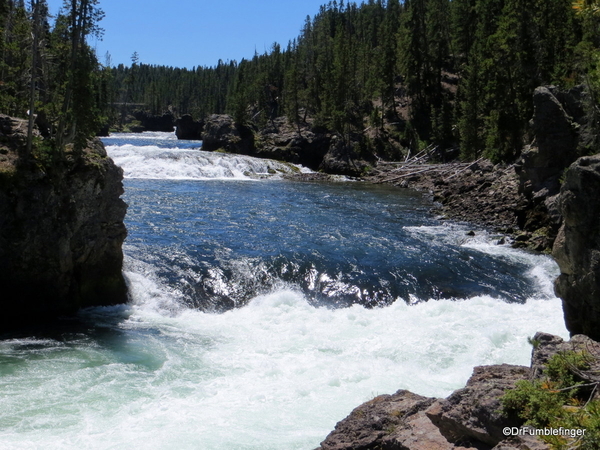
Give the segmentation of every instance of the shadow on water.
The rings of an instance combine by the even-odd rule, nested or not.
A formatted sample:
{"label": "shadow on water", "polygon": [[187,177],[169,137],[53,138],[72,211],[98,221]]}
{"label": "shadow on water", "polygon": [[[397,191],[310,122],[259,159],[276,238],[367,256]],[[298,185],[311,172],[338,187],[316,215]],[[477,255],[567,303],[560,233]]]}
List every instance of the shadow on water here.
{"label": "shadow on water", "polygon": [[148,341],[160,336],[161,330],[149,327],[124,327],[123,325],[131,315],[130,307],[126,304],[114,307],[91,308],[80,311],[77,315],[66,317],[59,317],[44,324],[25,326],[0,335],[0,375],[6,375],[16,371],[33,361],[38,360],[65,359],[79,368],[86,368],[116,363],[135,366],[137,370],[153,371],[159,369],[165,361],[148,346]]}

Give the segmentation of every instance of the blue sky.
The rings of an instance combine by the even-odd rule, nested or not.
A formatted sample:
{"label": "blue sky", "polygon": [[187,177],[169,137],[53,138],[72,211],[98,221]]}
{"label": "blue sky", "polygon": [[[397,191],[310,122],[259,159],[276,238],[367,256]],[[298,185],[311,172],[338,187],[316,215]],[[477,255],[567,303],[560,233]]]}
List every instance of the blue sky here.
{"label": "blue sky", "polygon": [[[110,53],[113,65],[131,63],[131,55],[137,50],[141,63],[179,67],[212,66],[219,60],[239,60],[252,57],[256,48],[260,54],[277,42],[285,47],[288,41],[298,36],[307,15],[314,16],[328,0],[214,0],[210,1],[196,0],[100,0],[100,5],[106,15],[101,24],[105,31],[103,41],[94,42],[100,62],[104,63],[106,51]],[[55,14],[62,4],[63,0],[47,0],[51,13]]]}

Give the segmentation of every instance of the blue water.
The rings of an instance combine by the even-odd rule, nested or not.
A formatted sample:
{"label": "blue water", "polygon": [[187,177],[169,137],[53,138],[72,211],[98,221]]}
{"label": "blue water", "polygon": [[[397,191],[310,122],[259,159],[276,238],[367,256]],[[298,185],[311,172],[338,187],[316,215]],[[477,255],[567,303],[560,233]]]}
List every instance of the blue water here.
{"label": "blue water", "polygon": [[0,449],[142,449],[271,450],[314,449],[343,417],[359,404],[381,394],[405,388],[426,396],[445,396],[465,383],[475,365],[504,363],[528,364],[531,350],[526,338],[540,330],[566,336],[560,301],[553,294],[552,282],[559,272],[551,258],[497,245],[500,237],[466,224],[439,221],[430,211],[430,199],[418,192],[341,180],[332,184],[287,181],[283,175],[306,169],[275,162],[200,151],[200,143],[180,143],[172,134],[148,133],[141,135],[118,135],[106,140],[108,153],[126,172],[124,200],[129,204],[124,271],[130,291],[130,303],[121,306],[89,309],[43,328],[25,330],[0,340]]}
{"label": "blue water", "polygon": [[[528,276],[525,264],[497,254],[486,254],[461,244],[467,242],[466,229],[441,224],[430,212],[431,204],[421,193],[391,187],[367,185],[362,183],[315,183],[272,181],[207,180],[203,181],[127,180],[125,200],[131,205],[128,214],[129,254],[161,268],[157,272],[163,281],[184,293],[190,305],[205,310],[220,311],[245,304],[257,295],[268,292],[281,283],[300,290],[313,306],[341,307],[356,303],[369,307],[388,305],[398,300],[464,299],[480,295],[486,295],[522,303],[537,290],[536,281]],[[452,234],[454,240],[443,239],[446,234]]]}

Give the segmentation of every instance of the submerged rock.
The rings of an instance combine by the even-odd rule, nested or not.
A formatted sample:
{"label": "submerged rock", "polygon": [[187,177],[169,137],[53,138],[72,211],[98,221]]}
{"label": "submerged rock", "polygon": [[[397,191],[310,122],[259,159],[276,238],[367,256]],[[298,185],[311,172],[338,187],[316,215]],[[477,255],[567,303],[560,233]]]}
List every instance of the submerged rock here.
{"label": "submerged rock", "polygon": [[553,255],[559,265],[561,273],[555,283],[556,294],[562,299],[566,325],[571,334],[584,334],[595,340],[600,340],[600,196],[600,155],[579,158],[566,172],[565,181],[561,189],[559,202],[563,221],[553,248]]}
{"label": "submerged rock", "polygon": [[42,150],[36,150],[33,156],[17,156],[22,150],[21,137],[14,127],[10,136],[3,127],[0,137],[0,153],[6,154],[0,161],[0,284],[2,288],[0,303],[3,312],[0,327],[21,325],[36,319],[44,320],[56,315],[73,312],[82,307],[119,304],[127,301],[127,289],[122,273],[123,254],[121,247],[127,233],[123,222],[127,206],[119,197],[123,193],[122,170],[113,164],[100,141],[93,141],[81,156],[67,151],[64,157],[51,162],[51,155]]}

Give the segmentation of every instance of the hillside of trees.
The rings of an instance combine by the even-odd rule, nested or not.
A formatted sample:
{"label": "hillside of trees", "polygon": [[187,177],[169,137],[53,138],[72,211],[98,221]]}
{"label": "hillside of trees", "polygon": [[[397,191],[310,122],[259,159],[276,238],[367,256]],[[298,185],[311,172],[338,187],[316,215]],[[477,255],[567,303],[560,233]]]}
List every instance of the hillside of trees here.
{"label": "hillside of trees", "polygon": [[191,114],[198,119],[212,113],[230,113],[238,123],[251,121],[260,126],[277,115],[286,115],[291,122],[298,123],[310,117],[316,125],[344,135],[389,124],[392,136],[412,146],[434,143],[444,147],[459,147],[463,158],[470,159],[484,155],[496,161],[510,160],[518,155],[527,137],[528,122],[532,115],[531,97],[535,86],[553,84],[566,88],[585,82],[592,103],[598,86],[595,75],[600,41],[600,22],[594,13],[594,1],[550,0],[371,0],[359,4],[330,1],[313,18],[307,17],[300,35],[284,48],[276,43],[265,54],[256,54],[249,60],[218,62],[216,66],[187,69],[146,65],[134,58],[131,67],[119,66],[112,69],[112,88],[113,102],[143,104],[146,111],[157,115],[170,108],[176,115]]}
{"label": "hillside of trees", "polygon": [[85,41],[90,36],[102,33],[98,25],[103,16],[96,0],[65,0],[61,13],[55,18],[50,17],[46,0],[31,0],[26,4],[24,0],[0,0],[0,114],[29,119],[28,150],[32,148],[32,132],[34,117],[44,138],[44,147],[50,150],[62,150],[68,144],[72,144],[77,152],[86,146],[89,138],[95,136],[100,126],[108,120],[108,72],[100,67],[94,52]]}
{"label": "hillside of trees", "polygon": [[109,55],[102,66],[86,42],[87,37],[102,32],[98,26],[103,14],[97,0],[65,0],[60,15],[51,19],[45,0],[0,0],[0,113],[26,118],[32,110],[44,135],[57,149],[72,141],[79,147],[105,123],[119,124],[119,105],[134,105],[154,115],[170,110],[177,116],[190,114],[199,119],[214,113],[230,113],[238,123],[250,123],[262,128],[272,118],[285,115],[293,125],[309,121],[313,128],[330,130],[345,138],[369,130],[379,130],[387,138],[414,150],[432,142],[442,148],[459,148],[464,160],[484,155],[497,162],[515,159],[528,139],[528,123],[532,114],[531,94],[537,85],[554,84],[566,89],[584,83],[586,89],[592,126],[597,126],[596,99],[600,90],[598,70],[600,39],[600,8],[596,0],[369,0],[360,4],[332,1],[306,20],[298,37],[284,47],[276,42],[269,51],[240,61],[219,61],[215,66],[187,69],[143,64],[135,53],[130,66],[111,67]]}

